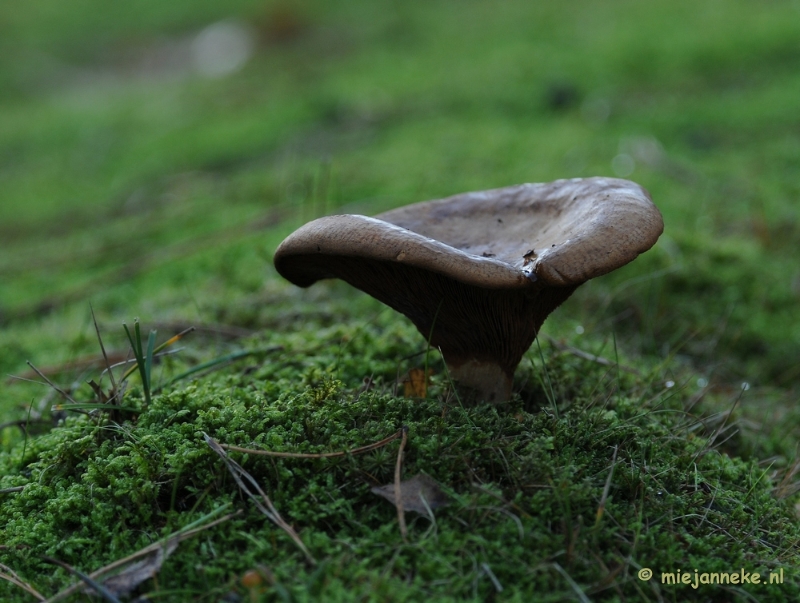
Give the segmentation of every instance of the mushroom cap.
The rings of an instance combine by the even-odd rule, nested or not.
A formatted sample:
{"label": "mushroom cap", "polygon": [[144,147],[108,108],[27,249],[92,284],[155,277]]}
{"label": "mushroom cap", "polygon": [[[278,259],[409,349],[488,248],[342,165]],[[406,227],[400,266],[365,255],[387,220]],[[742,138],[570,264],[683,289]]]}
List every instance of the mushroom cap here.
{"label": "mushroom cap", "polygon": [[663,220],[646,190],[631,181],[609,178],[588,178],[553,181],[545,184],[525,184],[484,191],[464,193],[439,200],[417,203],[383,213],[373,218],[356,215],[328,216],[308,223],[289,236],[277,249],[274,260],[278,272],[296,285],[306,287],[321,279],[341,276],[331,264],[332,257],[368,259],[379,262],[398,263],[439,274],[465,284],[488,289],[518,289],[543,286],[574,287],[590,279],[612,271],[631,261],[654,244],[663,231]]}

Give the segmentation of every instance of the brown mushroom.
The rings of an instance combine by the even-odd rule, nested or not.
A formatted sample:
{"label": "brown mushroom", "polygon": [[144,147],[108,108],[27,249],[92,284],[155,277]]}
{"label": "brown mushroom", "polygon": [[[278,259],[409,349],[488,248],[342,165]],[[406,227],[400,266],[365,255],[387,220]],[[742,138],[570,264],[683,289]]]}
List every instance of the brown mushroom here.
{"label": "brown mushroom", "polygon": [[454,380],[475,390],[481,399],[494,402],[509,399],[514,371],[547,316],[583,282],[626,264],[651,247],[663,231],[663,219],[646,191],[634,182],[609,178],[590,178],[521,185],[457,195],[444,199],[413,204],[372,217],[356,215],[338,215],[321,218],[302,226],[281,243],[273,259],[278,272],[297,286],[306,287],[323,278],[341,278],[407,316],[430,343],[441,351]]}

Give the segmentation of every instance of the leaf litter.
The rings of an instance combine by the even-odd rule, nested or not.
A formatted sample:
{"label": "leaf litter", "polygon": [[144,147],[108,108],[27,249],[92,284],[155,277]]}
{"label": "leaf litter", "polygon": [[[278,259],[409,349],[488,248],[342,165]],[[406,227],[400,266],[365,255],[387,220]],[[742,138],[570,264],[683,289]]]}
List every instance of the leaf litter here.
{"label": "leaf litter", "polygon": [[[429,510],[434,510],[449,504],[450,500],[435,480],[426,474],[420,473],[407,480],[400,482],[399,496],[403,509],[428,516]],[[396,506],[396,492],[395,483],[382,486],[372,487],[371,492],[384,498]]]}

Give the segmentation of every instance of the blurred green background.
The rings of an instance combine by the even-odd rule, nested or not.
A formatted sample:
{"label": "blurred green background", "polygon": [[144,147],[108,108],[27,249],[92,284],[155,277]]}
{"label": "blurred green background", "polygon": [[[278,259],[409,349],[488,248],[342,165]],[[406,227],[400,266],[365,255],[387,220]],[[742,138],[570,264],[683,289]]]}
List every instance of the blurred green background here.
{"label": "blurred green background", "polygon": [[[608,175],[630,178],[646,186],[664,215],[667,230],[655,249],[627,268],[584,287],[549,328],[555,334],[566,319],[606,338],[613,332],[629,352],[691,365],[707,380],[794,389],[800,375],[800,267],[797,262],[800,135],[800,5],[797,1],[531,2],[514,1],[338,2],[293,1],[161,2],[141,0],[119,4],[37,0],[0,6],[0,316],[3,326],[0,370],[20,373],[26,360],[48,365],[89,350],[88,302],[112,325],[135,316],[219,322],[243,296],[264,293],[274,276],[269,259],[277,241],[302,221],[333,211],[372,213],[403,204],[471,190],[581,176]],[[253,312],[238,319],[258,328]],[[4,394],[0,411],[15,403]]]}

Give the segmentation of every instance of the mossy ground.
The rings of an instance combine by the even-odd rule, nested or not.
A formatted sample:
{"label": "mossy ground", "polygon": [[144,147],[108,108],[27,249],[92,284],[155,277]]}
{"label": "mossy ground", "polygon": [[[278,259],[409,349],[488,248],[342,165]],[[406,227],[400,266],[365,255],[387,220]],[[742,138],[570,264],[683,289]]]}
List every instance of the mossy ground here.
{"label": "mossy ground", "polygon": [[[0,11],[0,370],[17,376],[33,365],[65,368],[52,377],[78,401],[95,400],[86,380],[100,378],[96,368],[66,370],[67,362],[99,357],[90,302],[108,350],[125,353],[128,343],[120,324],[137,317],[163,341],[187,324],[199,327],[153,368],[154,400],[147,406],[135,375],[123,403],[135,411],[89,416],[49,409],[61,401],[51,388],[23,381],[0,383],[0,416],[5,422],[34,417],[27,436],[13,425],[0,430],[0,489],[25,487],[0,495],[0,561],[48,596],[72,580],[42,558],[54,557],[88,573],[224,507],[244,513],[179,545],[158,574],[137,589],[155,600],[661,600],[792,601],[800,598],[797,505],[800,354],[797,186],[800,9],[796,3],[700,2],[613,3],[447,2],[138,2],[112,13],[98,0],[75,3],[37,0]],[[451,390],[441,361],[403,317],[337,282],[301,291],[279,280],[270,263],[279,241],[301,222],[332,211],[373,213],[409,202],[475,189],[588,175],[625,175],[648,187],[665,218],[666,232],[655,248],[624,269],[585,285],[551,317],[517,373],[515,399],[497,407],[463,406]],[[203,439],[291,452],[326,452],[356,448],[392,434],[408,426],[404,477],[423,472],[437,479],[452,500],[430,518],[409,513],[409,541],[402,540],[394,507],[369,490],[393,480],[398,441],[368,454],[332,459],[268,459],[232,454],[261,484],[319,562],[311,567],[290,538],[255,510]],[[245,69],[221,79],[205,79],[166,56],[209,23],[232,16],[250,24],[259,41]],[[762,574],[784,569],[784,584],[698,588],[659,584],[661,571],[727,572],[741,569]],[[397,378],[426,364],[435,374],[426,399],[404,398]],[[238,360],[174,380],[203,362],[249,350]],[[0,580],[0,600],[32,600],[20,588]],[[240,577],[261,567],[263,584],[248,591]],[[566,345],[606,358],[604,365],[571,354]],[[653,568],[654,580],[639,580],[641,568]]]}

